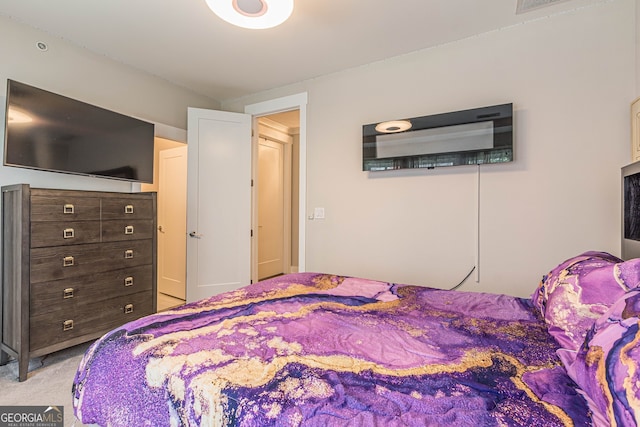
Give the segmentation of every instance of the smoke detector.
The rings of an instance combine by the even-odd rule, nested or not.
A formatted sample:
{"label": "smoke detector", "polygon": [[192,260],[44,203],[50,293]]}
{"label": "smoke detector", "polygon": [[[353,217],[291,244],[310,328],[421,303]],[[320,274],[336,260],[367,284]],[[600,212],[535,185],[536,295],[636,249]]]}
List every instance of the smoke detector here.
{"label": "smoke detector", "polygon": [[563,2],[569,0],[517,0],[516,14],[520,14],[525,13],[530,11],[557,3]]}

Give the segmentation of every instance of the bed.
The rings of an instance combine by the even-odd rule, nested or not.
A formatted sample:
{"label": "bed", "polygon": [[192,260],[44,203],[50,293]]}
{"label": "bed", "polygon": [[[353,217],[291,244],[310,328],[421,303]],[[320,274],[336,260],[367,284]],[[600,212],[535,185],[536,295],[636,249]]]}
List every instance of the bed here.
{"label": "bed", "polygon": [[545,275],[529,299],[492,294],[444,290],[317,273],[290,274],[250,285],[244,288],[136,320],[106,334],[89,348],[79,366],[72,389],[75,414],[83,423],[104,426],[353,426],[635,426],[640,416],[638,321],[640,311],[640,260],[624,261],[602,252],[589,252],[567,260]]}

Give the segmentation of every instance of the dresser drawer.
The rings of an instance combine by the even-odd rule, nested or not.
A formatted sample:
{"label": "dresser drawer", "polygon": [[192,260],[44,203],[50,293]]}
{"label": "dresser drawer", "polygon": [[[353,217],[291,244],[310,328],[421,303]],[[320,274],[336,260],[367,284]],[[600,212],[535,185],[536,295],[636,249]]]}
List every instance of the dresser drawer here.
{"label": "dresser drawer", "polygon": [[102,301],[139,292],[152,290],[153,284],[153,267],[149,265],[117,270],[54,281],[31,284],[30,289],[30,312],[33,317],[44,313],[67,312],[78,309],[93,302]]}
{"label": "dresser drawer", "polygon": [[51,345],[82,336],[96,334],[102,335],[112,329],[153,312],[152,292],[141,292],[134,294],[115,298],[105,301],[90,303],[80,309],[39,315],[30,317],[30,351],[36,351]]}
{"label": "dresser drawer", "polygon": [[119,219],[150,219],[154,218],[153,200],[148,197],[133,197],[129,198],[120,198],[114,199],[106,198],[102,200],[102,220]]}
{"label": "dresser drawer", "polygon": [[84,276],[116,269],[122,269],[136,266],[152,264],[153,258],[152,240],[136,240],[136,241],[78,245],[63,247],[31,248],[31,262],[30,269],[31,283],[37,283],[61,279]]}
{"label": "dresser drawer", "polygon": [[85,243],[93,243],[100,242],[101,236],[101,226],[100,221],[85,221],[61,222],[58,221],[54,222],[31,222],[31,248],[54,246],[82,244]]}
{"label": "dresser drawer", "polygon": [[48,221],[66,221],[89,220],[100,220],[100,213],[101,203],[100,198],[65,196],[53,196],[33,195],[31,198],[31,222]]}
{"label": "dresser drawer", "polygon": [[102,241],[107,242],[145,239],[152,239],[154,232],[154,223],[152,219],[146,220],[135,220],[110,220],[102,222]]}

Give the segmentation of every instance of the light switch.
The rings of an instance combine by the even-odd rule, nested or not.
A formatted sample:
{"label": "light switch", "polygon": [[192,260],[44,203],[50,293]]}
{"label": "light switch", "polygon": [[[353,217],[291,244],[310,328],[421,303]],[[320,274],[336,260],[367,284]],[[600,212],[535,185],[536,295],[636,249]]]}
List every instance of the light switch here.
{"label": "light switch", "polygon": [[325,217],[325,211],[323,207],[318,207],[314,208],[314,218],[317,219],[324,219]]}

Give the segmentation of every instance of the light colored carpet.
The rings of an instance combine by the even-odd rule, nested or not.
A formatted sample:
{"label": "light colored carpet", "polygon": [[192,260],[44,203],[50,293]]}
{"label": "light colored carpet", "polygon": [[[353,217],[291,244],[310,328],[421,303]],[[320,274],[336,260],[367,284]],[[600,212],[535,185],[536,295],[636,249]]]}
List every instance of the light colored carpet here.
{"label": "light colored carpet", "polygon": [[0,367],[0,406],[64,406],[64,427],[79,427],[86,426],[76,419],[73,412],[71,389],[75,373],[83,354],[91,343],[87,343],[73,347],[42,357],[34,358],[30,361],[28,379],[23,382],[18,382],[18,366],[17,361],[13,360],[6,365]]}

